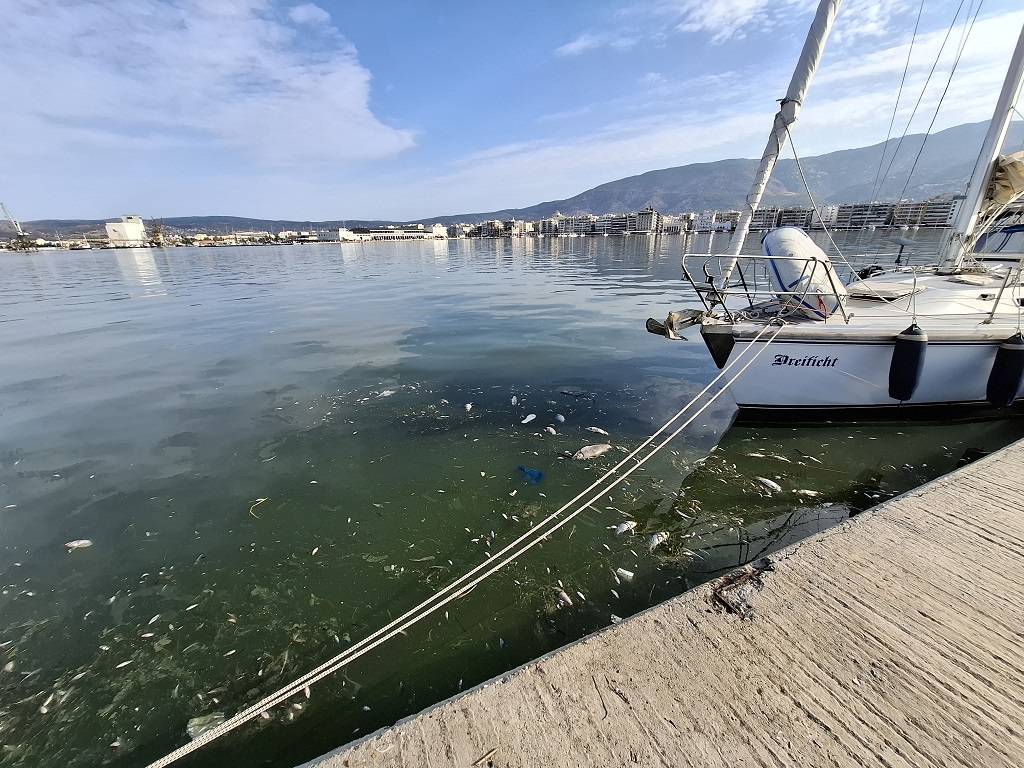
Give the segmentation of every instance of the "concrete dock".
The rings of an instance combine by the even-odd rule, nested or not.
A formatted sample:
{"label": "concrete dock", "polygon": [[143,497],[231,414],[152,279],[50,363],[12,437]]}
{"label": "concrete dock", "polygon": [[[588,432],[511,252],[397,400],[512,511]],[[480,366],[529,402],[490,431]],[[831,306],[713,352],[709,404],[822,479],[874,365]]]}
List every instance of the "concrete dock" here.
{"label": "concrete dock", "polygon": [[1024,441],[773,555],[770,562],[712,582],[307,765],[328,768],[375,766],[837,766],[1023,766],[1024,750]]}

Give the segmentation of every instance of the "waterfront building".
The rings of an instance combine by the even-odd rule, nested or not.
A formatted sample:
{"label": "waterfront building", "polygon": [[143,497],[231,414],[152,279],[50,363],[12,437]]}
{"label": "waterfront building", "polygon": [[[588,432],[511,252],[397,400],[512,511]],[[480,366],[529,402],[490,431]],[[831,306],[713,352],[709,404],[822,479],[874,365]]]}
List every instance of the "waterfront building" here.
{"label": "waterfront building", "polygon": [[551,236],[559,234],[561,222],[564,218],[560,213],[556,212],[553,217],[541,220],[535,223],[535,230],[539,235]]}
{"label": "waterfront building", "polygon": [[446,238],[448,234],[444,225],[434,224],[428,228],[422,224],[411,224],[402,226],[391,226],[376,228],[355,227],[350,229],[338,229],[338,240],[344,240],[385,241],[390,240],[408,240]]}
{"label": "waterfront building", "polygon": [[782,209],[778,207],[766,206],[756,209],[752,216],[750,224],[750,231],[767,231],[773,229],[779,225]]}
{"label": "waterfront building", "polygon": [[110,246],[117,248],[144,247],[149,245],[144,222],[140,216],[129,215],[120,217],[120,222],[105,223],[107,238]]}
{"label": "waterfront building", "polygon": [[890,203],[883,203],[874,202],[870,203],[846,204],[838,206],[835,224],[836,229],[859,229],[888,226],[894,205]]}
{"label": "waterfront building", "polygon": [[644,233],[661,233],[664,227],[664,217],[652,207],[647,207],[636,214],[636,231]]}
{"label": "waterfront building", "polygon": [[559,234],[574,235],[586,235],[593,234],[598,217],[591,214],[568,216],[563,218],[560,227]]}
{"label": "waterfront building", "polygon": [[705,211],[697,216],[694,231],[701,232],[733,231],[739,219],[739,211]]}
{"label": "waterfront building", "polygon": [[901,201],[894,206],[892,216],[892,226],[951,227],[962,198],[955,198],[950,196],[922,201]]}
{"label": "waterfront building", "polygon": [[629,230],[629,214],[606,214],[601,216],[594,222],[593,233],[603,235],[625,235]]}
{"label": "waterfront building", "polygon": [[836,221],[838,213],[838,205],[822,205],[817,207],[812,217],[811,224],[811,229],[822,229],[833,226]]}
{"label": "waterfront building", "polygon": [[815,213],[814,208],[796,207],[781,209],[779,219],[779,226],[795,226],[807,229],[811,228],[812,219]]}

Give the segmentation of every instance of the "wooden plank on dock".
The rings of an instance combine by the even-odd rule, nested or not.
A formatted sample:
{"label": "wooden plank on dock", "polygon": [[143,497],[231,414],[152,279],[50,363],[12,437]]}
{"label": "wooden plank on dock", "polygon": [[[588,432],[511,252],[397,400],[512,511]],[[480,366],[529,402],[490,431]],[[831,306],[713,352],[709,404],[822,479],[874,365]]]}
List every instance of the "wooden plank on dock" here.
{"label": "wooden plank on dock", "polygon": [[1024,766],[1024,441],[772,556],[769,570],[747,569],[736,584],[719,579],[339,751],[308,764],[320,768],[375,766],[828,766],[987,766]]}

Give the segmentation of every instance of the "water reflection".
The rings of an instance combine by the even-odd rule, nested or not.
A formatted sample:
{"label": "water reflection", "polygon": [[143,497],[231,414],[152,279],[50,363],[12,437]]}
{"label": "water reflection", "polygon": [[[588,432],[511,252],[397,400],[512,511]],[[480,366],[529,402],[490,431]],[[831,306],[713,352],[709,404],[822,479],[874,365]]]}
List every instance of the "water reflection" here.
{"label": "water reflection", "polygon": [[125,283],[130,286],[140,286],[143,290],[143,294],[147,296],[163,296],[167,294],[153,255],[153,252],[147,249],[134,249],[126,250],[120,249],[116,251],[118,265]]}

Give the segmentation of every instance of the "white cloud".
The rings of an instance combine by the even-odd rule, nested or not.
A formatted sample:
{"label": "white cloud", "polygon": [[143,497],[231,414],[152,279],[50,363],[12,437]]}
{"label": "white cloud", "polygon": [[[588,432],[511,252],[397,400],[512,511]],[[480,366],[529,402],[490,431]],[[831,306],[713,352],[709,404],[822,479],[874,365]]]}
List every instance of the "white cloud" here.
{"label": "white cloud", "polygon": [[618,50],[629,50],[636,46],[640,41],[638,37],[631,35],[626,35],[619,32],[595,33],[586,32],[580,35],[574,40],[556,49],[554,53],[558,56],[575,56],[599,48],[612,48]]}
{"label": "white cloud", "polygon": [[289,9],[288,14],[289,18],[296,24],[322,25],[330,24],[331,20],[330,15],[327,11],[312,3],[306,3]]}
{"label": "white cloud", "polygon": [[[355,50],[333,27],[300,31],[291,24],[323,22],[327,14],[311,3],[280,13],[267,0],[25,0],[5,13],[5,43],[0,52],[0,77],[9,92],[25,95],[17,101],[18,120],[0,121],[0,136],[8,146],[45,147],[46,153],[150,149],[232,154],[260,165],[357,162],[393,156],[414,145],[414,133],[384,125],[369,108],[370,73],[360,64]],[[128,157],[95,156],[96,163],[124,162]]]}

